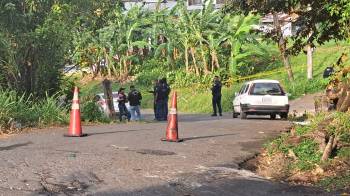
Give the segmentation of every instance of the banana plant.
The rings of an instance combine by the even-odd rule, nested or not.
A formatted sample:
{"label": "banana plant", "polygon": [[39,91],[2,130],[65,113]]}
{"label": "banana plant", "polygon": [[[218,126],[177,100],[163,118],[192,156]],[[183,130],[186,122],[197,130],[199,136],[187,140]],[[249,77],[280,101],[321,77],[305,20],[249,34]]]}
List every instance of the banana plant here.
{"label": "banana plant", "polygon": [[254,40],[254,38],[251,33],[252,27],[252,25],[256,24],[258,19],[257,17],[251,14],[247,16],[239,15],[228,15],[224,17],[223,21],[227,24],[226,28],[227,36],[227,42],[230,46],[230,51],[229,70],[232,75],[235,76],[237,72],[237,56],[238,58],[241,52],[241,49],[244,43],[250,42]]}

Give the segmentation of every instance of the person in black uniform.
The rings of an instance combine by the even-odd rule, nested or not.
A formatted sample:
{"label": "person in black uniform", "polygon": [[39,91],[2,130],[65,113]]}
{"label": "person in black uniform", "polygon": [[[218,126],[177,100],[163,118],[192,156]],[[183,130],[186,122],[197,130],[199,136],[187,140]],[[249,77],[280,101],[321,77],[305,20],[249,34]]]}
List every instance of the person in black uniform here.
{"label": "person in black uniform", "polygon": [[165,101],[164,110],[165,114],[164,112],[165,116],[162,118],[165,120],[167,120],[168,112],[168,108],[169,96],[171,89],[167,82],[167,79],[166,78],[162,78],[162,83],[165,94]]}
{"label": "person in black uniform", "polygon": [[212,93],[212,100],[213,112],[212,116],[217,116],[217,107],[218,109],[219,115],[222,116],[221,98],[222,94],[221,93],[221,89],[222,85],[218,76],[215,76],[214,79],[213,84],[211,89]]}
{"label": "person in black uniform", "polygon": [[148,91],[148,92],[153,94],[154,98],[154,102],[153,106],[155,119],[156,121],[159,117],[157,116],[159,116],[157,112],[157,90],[159,87],[159,81],[160,80],[156,79],[153,84],[154,84],[153,89],[153,91]]}
{"label": "person in black uniform", "polygon": [[157,116],[157,120],[162,121],[163,121],[167,120],[168,104],[168,99],[170,91],[170,88],[165,79],[164,78],[160,80],[160,83],[156,91],[156,106]]}

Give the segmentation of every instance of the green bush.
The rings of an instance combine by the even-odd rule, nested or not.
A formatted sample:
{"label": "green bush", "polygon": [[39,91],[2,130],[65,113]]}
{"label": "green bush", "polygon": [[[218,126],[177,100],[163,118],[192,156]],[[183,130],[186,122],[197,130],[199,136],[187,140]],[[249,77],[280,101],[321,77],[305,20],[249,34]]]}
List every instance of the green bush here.
{"label": "green bush", "polygon": [[109,122],[108,118],[102,113],[99,107],[96,103],[97,102],[92,101],[88,101],[84,103],[83,103],[81,108],[82,120],[89,122]]}
{"label": "green bush", "polygon": [[348,190],[350,187],[350,172],[348,171],[344,173],[342,173],[342,174],[330,177],[327,177],[321,180],[320,181],[317,185],[323,188],[324,188],[329,191],[333,190],[337,190],[341,189]]}
{"label": "green bush", "polygon": [[142,85],[152,85],[152,84],[155,79],[159,79],[163,77],[166,77],[167,70],[164,68],[167,67],[164,62],[156,60],[157,59],[152,59],[147,61],[139,68],[141,70],[134,76],[136,76],[136,83]]}
{"label": "green bush", "polygon": [[19,123],[23,126],[31,126],[29,127],[37,126],[67,124],[68,120],[67,110],[58,106],[57,101],[57,96],[46,96],[46,99],[33,101],[32,96],[28,96],[24,94],[20,96],[14,91],[0,91],[0,129],[3,131],[9,129],[12,121],[13,122]]}
{"label": "green bush", "polygon": [[310,139],[304,139],[303,141],[294,147],[292,149],[298,158],[298,160],[296,164],[297,168],[301,170],[310,170],[314,168],[316,163],[320,163],[321,153],[318,152],[318,145],[314,140]]}
{"label": "green bush", "polygon": [[291,97],[289,98],[293,99],[297,98],[305,94],[311,93],[315,93],[324,90],[329,81],[329,79],[317,78],[312,79],[314,80],[308,80],[305,78],[301,79],[297,79],[299,80],[296,82],[289,82],[287,79],[283,81],[284,85],[286,91],[291,94]]}
{"label": "green bush", "polygon": [[9,123],[14,120],[25,122],[25,118],[27,115],[31,116],[29,112],[30,108],[29,107],[29,101],[25,99],[25,96],[18,97],[16,93],[13,91],[0,91],[0,129],[5,129],[9,128]]}
{"label": "green bush", "polygon": [[268,143],[265,146],[269,155],[273,155],[272,154],[277,152],[281,152],[285,154],[287,154],[289,149],[293,146],[285,142],[288,137],[288,134],[286,133],[284,133],[279,136],[279,137]]}
{"label": "green bush", "polygon": [[205,86],[209,86],[213,80],[214,74],[205,75],[197,76],[196,74],[189,72],[184,71],[186,70],[176,70],[178,71],[174,71],[168,72],[166,76],[168,80],[169,84],[176,88],[187,87],[191,86],[194,84],[201,84]]}
{"label": "green bush", "polygon": [[37,126],[53,125],[62,124],[67,124],[69,120],[68,119],[67,110],[58,106],[57,99],[57,95],[51,97],[47,95],[45,99],[41,100],[36,104],[34,104],[32,108],[33,114],[35,114],[37,119],[34,120],[37,121]]}

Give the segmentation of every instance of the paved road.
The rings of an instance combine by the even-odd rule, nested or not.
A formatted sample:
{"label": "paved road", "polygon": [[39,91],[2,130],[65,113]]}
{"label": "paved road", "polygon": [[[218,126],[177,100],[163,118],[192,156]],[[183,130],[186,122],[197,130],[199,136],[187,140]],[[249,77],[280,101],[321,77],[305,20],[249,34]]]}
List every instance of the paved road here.
{"label": "paved road", "polygon": [[160,138],[164,136],[166,123],[134,123],[92,126],[87,126],[83,128],[88,137],[80,138],[70,138],[62,137],[67,128],[56,128],[23,134],[0,140],[0,195],[151,195],[235,195],[239,196],[252,195],[324,195],[320,191],[304,187],[291,187],[285,184],[273,183],[259,177],[248,171],[240,170],[238,163],[257,152],[265,140],[278,134],[289,126],[287,121],[261,119],[252,119],[246,120],[232,119],[230,114],[225,114],[224,117],[210,117],[203,115],[180,115],[180,137],[185,139],[183,143],[175,143],[161,142]]}

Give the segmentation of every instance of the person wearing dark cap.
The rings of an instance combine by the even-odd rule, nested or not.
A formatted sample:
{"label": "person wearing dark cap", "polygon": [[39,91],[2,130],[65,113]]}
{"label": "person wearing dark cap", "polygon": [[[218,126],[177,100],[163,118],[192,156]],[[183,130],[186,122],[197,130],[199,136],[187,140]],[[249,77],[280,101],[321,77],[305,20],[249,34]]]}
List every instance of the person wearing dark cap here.
{"label": "person wearing dark cap", "polygon": [[125,117],[127,118],[129,122],[130,120],[130,114],[126,106],[126,102],[128,102],[127,97],[124,92],[125,88],[121,88],[118,90],[118,94],[117,101],[118,99],[119,116],[119,120],[121,121],[123,120],[123,116],[127,116]]}
{"label": "person wearing dark cap", "polygon": [[142,97],[141,93],[137,90],[136,90],[134,85],[131,85],[130,88],[130,92],[128,94],[128,98],[130,106],[131,120],[134,121],[139,121],[141,119],[140,106],[142,98]]}

